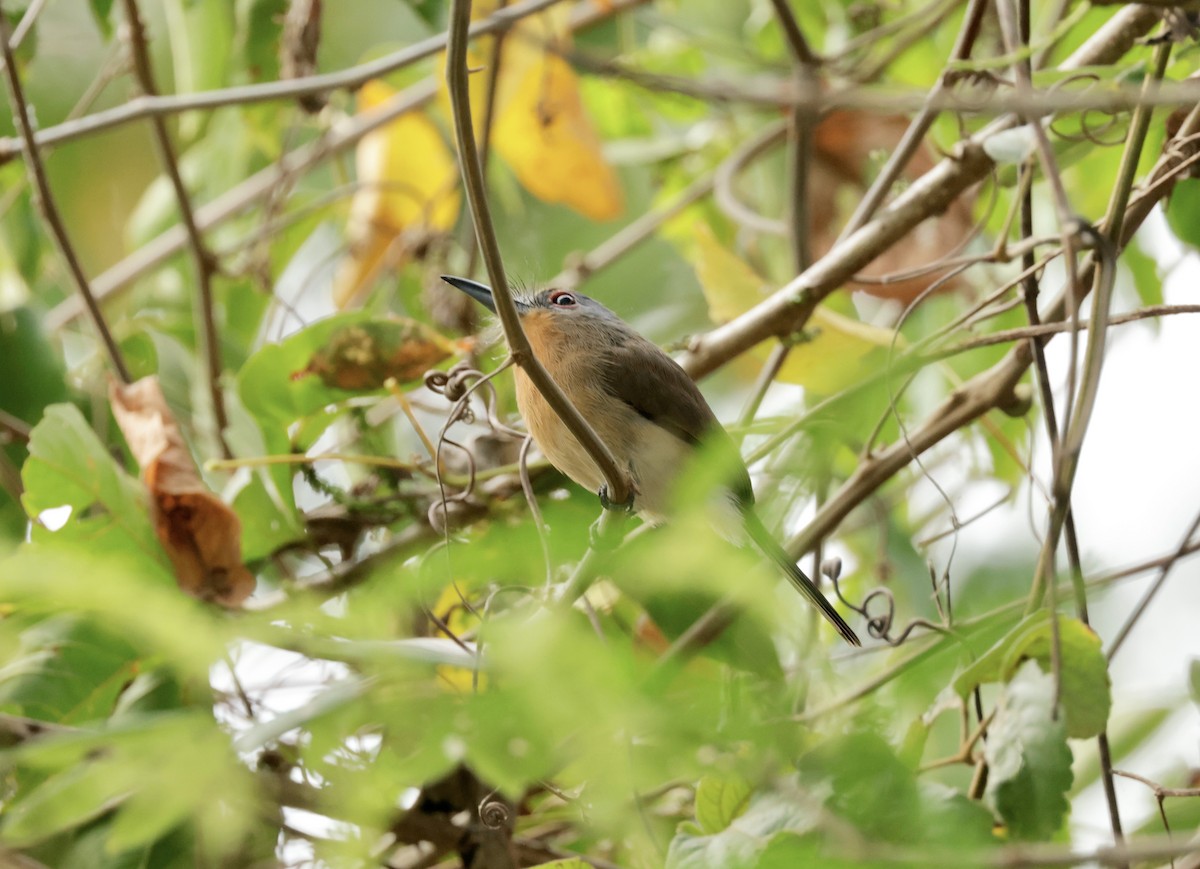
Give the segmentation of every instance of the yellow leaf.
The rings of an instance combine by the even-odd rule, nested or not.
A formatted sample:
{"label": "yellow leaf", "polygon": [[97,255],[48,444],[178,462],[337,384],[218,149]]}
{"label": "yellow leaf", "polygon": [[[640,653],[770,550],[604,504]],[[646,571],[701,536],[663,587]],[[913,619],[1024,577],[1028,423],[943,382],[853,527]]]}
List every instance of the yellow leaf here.
{"label": "yellow leaf", "polygon": [[[594,220],[613,220],[623,212],[623,197],[616,175],[603,156],[598,137],[583,106],[577,76],[562,56],[546,49],[549,44],[561,51],[571,45],[568,4],[561,4],[521,20],[503,40],[493,105],[492,143],[495,151],[510,167],[521,184],[541,201],[560,203]],[[483,72],[468,76],[471,108],[477,138],[482,127],[494,50],[494,36],[474,39],[468,48],[468,66]],[[496,0],[482,0],[472,5],[472,20],[482,19],[501,6]],[[439,89],[439,102],[448,117],[451,103],[445,85]]]}
{"label": "yellow leaf", "polygon": [[[865,372],[872,351],[888,347],[893,339],[892,331],[859,322],[822,306],[817,307],[806,328],[809,339],[793,346],[777,377],[779,381],[797,384],[819,394],[831,394],[857,381]],[[765,297],[768,283],[745,262],[720,244],[706,224],[699,224],[696,233],[696,273],[708,303],[710,320],[719,323],[731,320],[753,307]],[[763,362],[768,357],[770,342],[762,342],[751,351],[751,355]]]}
{"label": "yellow leaf", "polygon": [[890,345],[893,333],[889,330],[855,321],[820,304],[815,310],[806,327],[806,332],[812,334],[811,339],[793,346],[777,377],[779,381],[797,384],[823,395],[833,394],[859,380],[869,371],[872,353]]}
{"label": "yellow leaf", "polygon": [[[477,613],[469,608],[464,600],[465,593],[456,583],[452,582],[442,590],[436,602],[429,610],[456,636],[473,633],[479,628],[481,621]],[[484,690],[487,686],[486,674],[476,672],[470,668],[447,665],[437,665],[436,671],[443,687],[458,693],[471,693],[476,690]]]}
{"label": "yellow leaf", "polygon": [[[534,63],[527,64],[510,96],[496,116],[493,140],[497,152],[512,169],[523,186],[542,201],[563,204],[594,220],[613,220],[623,211],[623,196],[615,173],[602,155],[599,139],[583,107],[577,77],[567,62],[557,55],[543,51]],[[505,63],[511,54],[506,47]]]}
{"label": "yellow leaf", "polygon": [[768,283],[745,262],[719,243],[708,224],[698,223],[695,228],[696,252],[695,270],[708,304],[710,319],[717,324],[730,321],[751,308],[763,299]]}
{"label": "yellow leaf", "polygon": [[[426,240],[429,234],[449,231],[456,221],[461,203],[457,165],[436,126],[422,113],[409,112],[361,139],[356,151],[357,178],[359,186],[353,197],[347,231],[351,252],[339,271],[335,288],[335,299],[342,308],[360,295],[384,265],[397,266],[406,260],[413,247]],[[369,113],[388,101],[396,92],[381,81],[367,82],[359,92],[359,113]]]}

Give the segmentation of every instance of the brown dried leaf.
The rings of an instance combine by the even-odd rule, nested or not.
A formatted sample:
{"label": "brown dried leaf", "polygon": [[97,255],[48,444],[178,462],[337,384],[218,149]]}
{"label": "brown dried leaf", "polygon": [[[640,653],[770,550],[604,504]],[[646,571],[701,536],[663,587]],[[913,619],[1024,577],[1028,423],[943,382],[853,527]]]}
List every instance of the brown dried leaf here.
{"label": "brown dried leaf", "polygon": [[464,348],[464,342],[451,341],[421,322],[406,318],[394,318],[349,325],[335,331],[321,348],[314,352],[305,368],[292,374],[293,381],[312,374],[318,376],[326,386],[351,391],[371,391],[383,388],[390,378],[401,384],[420,379],[428,369]]}
{"label": "brown dried leaf", "polygon": [[179,427],[165,401],[157,377],[150,376],[129,385],[114,384],[109,388],[112,412],[140,468],[151,497],[157,534],[173,565],[180,588],[196,597],[235,608],[254,590],[255,578],[241,562],[241,523],[235,512],[207,488],[200,476]]}
{"label": "brown dried leaf", "polygon": [[[853,110],[831,111],[815,129],[814,155],[809,202],[809,225],[813,228],[811,240],[814,255],[819,257],[831,248],[848,213],[842,213],[848,200],[855,202],[868,187],[875,157],[892,152],[909,124],[903,116],[879,116]],[[951,254],[967,240],[973,229],[972,193],[955,200],[942,215],[923,222],[858,273],[858,277],[874,280],[847,281],[847,288],[909,303],[945,275],[945,269],[898,279],[891,277],[923,268]],[[912,156],[901,177],[913,181],[935,165],[928,148],[921,148]],[[961,287],[963,282],[952,279],[937,288],[945,292]]]}

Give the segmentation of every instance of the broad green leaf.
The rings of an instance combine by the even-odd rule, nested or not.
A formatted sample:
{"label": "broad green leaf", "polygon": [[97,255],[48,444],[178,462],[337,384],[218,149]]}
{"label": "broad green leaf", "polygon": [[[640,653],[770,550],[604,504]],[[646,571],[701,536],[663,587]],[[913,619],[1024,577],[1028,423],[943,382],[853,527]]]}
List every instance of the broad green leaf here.
{"label": "broad green leaf", "polygon": [[752,794],[750,784],[738,776],[711,774],[701,779],[697,786],[695,798],[695,809],[696,821],[705,833],[716,834],[724,830],[739,816],[744,812]]}
{"label": "broad green leaf", "polygon": [[564,858],[541,864],[537,864],[537,867],[555,867],[555,869],[592,869],[594,864],[588,862],[580,858]]}
{"label": "broad green leaf", "polygon": [[143,562],[134,562],[125,557],[52,550],[40,547],[27,547],[0,562],[0,597],[18,612],[58,612],[88,616],[138,649],[142,656],[157,657],[187,681],[206,683],[210,666],[223,658],[226,632],[219,613],[180,592],[171,577]]}
{"label": "broad green leaf", "polygon": [[289,425],[332,404],[345,400],[349,395],[346,391],[326,385],[317,377],[304,376],[312,358],[326,346],[333,335],[340,330],[369,321],[372,316],[365,311],[330,316],[299,331],[280,342],[265,345],[249,358],[238,375],[238,388],[243,405],[258,421],[262,428],[268,449],[287,450],[286,430]]}
{"label": "broad green leaf", "polygon": [[34,429],[29,444],[29,457],[21,473],[25,488],[23,503],[30,518],[36,520],[43,511],[68,506],[72,514],[60,530],[51,531],[34,524],[34,541],[85,547],[94,556],[110,553],[162,568],[169,578],[170,566],[150,520],[144,487],[120,468],[77,409],[71,405],[55,405],[48,407],[42,420]]}
{"label": "broad green leaf", "polygon": [[[1111,707],[1110,681],[1099,637],[1078,619],[1059,617],[1058,624],[1061,653],[1061,700],[1069,735],[1074,738],[1085,738],[1097,735],[1103,730]],[[1051,669],[1052,625],[1044,609],[1028,617],[954,679],[954,689],[964,698],[978,685],[989,682],[1008,681],[1026,659],[1035,659],[1045,672]]]}
{"label": "broad green leaf", "polygon": [[865,835],[897,843],[917,843],[956,845],[985,844],[991,840],[991,815],[958,792],[937,784],[919,781],[913,769],[901,761],[886,742],[874,733],[859,732],[825,739],[799,761],[801,779],[806,788],[825,792],[825,807],[853,824]]}
{"label": "broad green leaf", "polygon": [[45,738],[8,753],[6,761],[12,768],[50,771],[46,779],[13,802],[0,829],[0,840],[17,845],[27,845],[73,829],[106,812],[118,810],[104,847],[112,855],[153,842],[188,816],[200,821],[220,819],[221,830],[205,823],[206,838],[213,836],[212,846],[220,853],[241,837],[252,817],[249,774],[230,750],[228,739],[212,716],[203,712],[145,717],[105,731],[70,733]]}
{"label": "broad green leaf", "polygon": [[669,846],[666,863],[667,869],[734,869],[756,865],[757,859],[774,835],[781,832],[803,834],[815,828],[819,822],[820,813],[817,807],[772,794],[763,794],[752,798],[743,813],[717,834],[707,834],[692,824],[682,824]]}
{"label": "broad green leaf", "polygon": [[[139,663],[136,651],[125,639],[77,617],[58,614],[21,630],[17,655],[0,669],[0,709],[55,723],[75,725],[109,717],[125,687],[136,675]],[[13,618],[0,623],[0,631],[6,630],[21,619]]]}
{"label": "broad green leaf", "polygon": [[1194,248],[1200,248],[1200,179],[1186,178],[1177,183],[1172,192],[1165,209],[1168,224],[1174,233],[1180,240]]}
{"label": "broad green leaf", "polygon": [[1069,807],[1066,796],[1072,784],[1071,757],[1064,720],[1054,718],[1054,680],[1033,661],[1026,661],[1006,686],[999,700],[995,717],[989,729],[984,754],[990,768],[985,800],[1002,817],[1014,839],[1048,840],[1063,826]]}
{"label": "broad green leaf", "polygon": [[256,473],[234,498],[231,505],[242,521],[242,549],[244,561],[251,563],[267,556],[303,535],[303,530],[294,513],[286,504],[280,504],[273,491],[269,491],[264,474]]}
{"label": "broad green leaf", "polygon": [[68,767],[52,775],[26,795],[7,806],[3,822],[0,826],[0,842],[16,847],[26,847],[91,820],[112,808],[126,798],[135,785],[137,769],[125,767],[110,756]]}

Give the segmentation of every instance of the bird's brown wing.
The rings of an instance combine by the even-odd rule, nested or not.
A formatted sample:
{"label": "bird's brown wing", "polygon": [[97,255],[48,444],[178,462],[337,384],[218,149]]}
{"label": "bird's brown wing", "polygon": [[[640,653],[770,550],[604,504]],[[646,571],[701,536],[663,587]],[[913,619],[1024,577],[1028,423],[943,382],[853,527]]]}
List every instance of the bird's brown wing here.
{"label": "bird's brown wing", "polygon": [[606,348],[600,368],[606,389],[625,403],[641,416],[693,446],[710,445],[720,450],[730,469],[730,487],[742,504],[753,504],[753,495],[749,476],[734,445],[721,426],[695,382],[671,357],[647,340],[639,337]]}

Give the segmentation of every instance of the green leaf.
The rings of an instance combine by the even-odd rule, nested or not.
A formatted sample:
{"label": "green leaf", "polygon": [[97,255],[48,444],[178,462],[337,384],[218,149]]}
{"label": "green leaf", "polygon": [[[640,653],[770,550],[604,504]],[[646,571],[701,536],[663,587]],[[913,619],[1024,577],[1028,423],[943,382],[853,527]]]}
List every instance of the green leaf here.
{"label": "green leaf", "polygon": [[[1136,237],[1123,250],[1122,261],[1130,270],[1139,301],[1144,306],[1161,305],[1164,301],[1162,276],[1159,274],[1157,261],[1143,250]],[[1152,319],[1152,323],[1158,322]]]}
{"label": "green leaf", "polygon": [[63,552],[33,545],[0,562],[0,597],[18,613],[60,612],[66,614],[83,614],[137,649],[142,657],[158,658],[180,676],[206,684],[210,667],[222,658],[228,637],[221,617],[210,608],[179,591],[172,578],[142,562],[135,562],[125,557],[100,557],[75,551]]}
{"label": "green leaf", "polygon": [[113,32],[113,28],[110,15],[113,4],[113,0],[89,0],[89,7],[101,33],[106,40],[111,39]]}
{"label": "green leaf", "polygon": [[[17,656],[0,669],[0,708],[38,719],[63,724],[77,724],[109,717],[126,685],[134,678],[138,667],[137,651],[124,639],[92,623],[72,616],[59,615],[37,623],[21,631]],[[10,619],[0,624],[1,630],[19,619]]]}
{"label": "green leaf", "polygon": [[[54,405],[47,408],[42,420],[34,429],[28,446],[30,455],[22,471],[24,487],[23,503],[30,518],[35,520],[33,541],[85,547],[92,556],[114,552],[156,566],[169,574],[170,565],[149,518],[147,501],[143,486],[118,466],[77,408],[71,405]],[[42,511],[69,506],[72,515],[58,531],[49,531],[35,522]]]}
{"label": "green leaf", "polygon": [[[1077,619],[1059,617],[1058,623],[1061,658],[1061,701],[1070,737],[1086,739],[1103,731],[1111,708],[1111,685],[1099,636]],[[954,689],[964,698],[980,684],[1008,681],[1026,659],[1035,659],[1045,672],[1052,667],[1052,628],[1048,613],[1042,610],[1025,619],[954,679]]]}
{"label": "green leaf", "polygon": [[[1111,685],[1100,638],[1088,626],[1073,618],[1059,618],[1059,636],[1061,652],[1061,669],[1060,702],[1065,718],[1068,736],[1075,738],[1088,738],[1096,736],[1104,730],[1111,708]],[[1021,654],[1037,661],[1045,672],[1051,669],[1051,631],[1048,622],[1044,630],[1038,632]]]}
{"label": "green leaf", "polygon": [[118,810],[103,848],[110,856],[156,841],[186,817],[218,823],[205,825],[206,838],[219,853],[240,838],[253,816],[250,776],[230,750],[227,737],[208,711],[147,716],[100,732],[73,732],[41,739],[7,753],[7,765],[20,771],[49,772],[43,781],[13,801],[0,830],[0,839],[16,845],[29,845],[76,828],[109,811]]}
{"label": "green leaf", "polygon": [[767,846],[772,836],[781,832],[804,834],[815,828],[819,821],[820,811],[817,807],[786,799],[776,794],[764,794],[753,798],[743,813],[721,832],[714,834],[705,834],[693,825],[683,824],[670,844],[666,862],[667,869],[731,869],[756,865],[758,856]]}
{"label": "green leaf", "polygon": [[705,833],[716,834],[724,830],[739,816],[744,812],[751,796],[751,787],[744,779],[734,776],[712,774],[701,779],[697,787],[695,798],[695,813],[698,824]]}
{"label": "green leaf", "polygon": [[52,775],[26,795],[6,808],[5,819],[0,829],[0,840],[17,847],[25,847],[82,824],[109,810],[127,796],[132,785],[130,772],[109,758],[68,767]]}
{"label": "green leaf", "polygon": [[256,81],[261,81],[279,78],[278,50],[282,24],[288,8],[287,0],[238,0],[235,9],[237,28],[235,39],[251,78]]}
{"label": "green leaf", "polygon": [[1189,683],[1190,695],[1194,703],[1200,705],[1200,658],[1193,658],[1189,666]]}
{"label": "green leaf", "polygon": [[985,799],[1004,820],[1015,839],[1047,840],[1061,828],[1069,808],[1066,796],[1072,784],[1071,752],[1068,746],[1065,722],[1054,719],[1054,681],[1052,676],[1041,671],[1036,662],[1026,661],[1006,686],[999,700],[996,715],[989,729],[985,752],[990,772]]}
{"label": "green leaf", "polygon": [[[326,345],[334,333],[346,327],[369,321],[371,314],[360,311],[324,319],[299,331],[280,342],[264,346],[249,358],[239,374],[238,381],[239,394],[245,407],[259,422],[264,429],[269,448],[276,448],[287,443],[281,437],[291,423],[317,412],[328,405],[346,400],[352,393],[324,384],[319,377],[307,376],[305,372],[313,356]],[[285,429],[272,438],[273,429],[281,424]]]}
{"label": "green leaf", "polygon": [[244,560],[249,563],[265,557],[291,541],[299,539],[303,536],[303,529],[294,511],[275,494],[273,479],[264,473],[255,473],[234,498],[232,505],[242,522],[242,551]]}
{"label": "green leaf", "polygon": [[536,867],[557,867],[557,869],[592,869],[593,865],[580,858],[564,858],[541,864],[536,864]]}
{"label": "green leaf", "polygon": [[1195,248],[1200,248],[1200,179],[1187,178],[1178,182],[1172,191],[1165,210],[1168,224],[1176,236],[1185,243]]}

